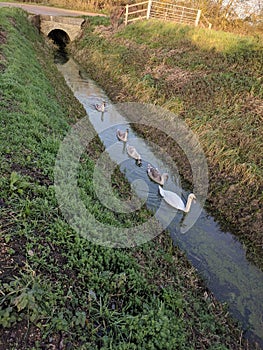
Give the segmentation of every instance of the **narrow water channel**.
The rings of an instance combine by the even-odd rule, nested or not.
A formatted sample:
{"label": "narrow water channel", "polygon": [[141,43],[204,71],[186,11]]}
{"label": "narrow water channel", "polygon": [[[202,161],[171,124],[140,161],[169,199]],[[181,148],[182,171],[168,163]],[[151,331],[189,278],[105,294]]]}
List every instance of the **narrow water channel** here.
{"label": "narrow water channel", "polygon": [[[187,234],[182,234],[180,227],[183,218],[183,214],[178,213],[169,225],[168,229],[175,244],[185,251],[189,259],[201,276],[205,279],[207,286],[221,302],[227,302],[231,314],[240,321],[247,338],[258,342],[263,347],[263,273],[246,259],[246,253],[243,247],[231,233],[222,231],[215,219],[203,210],[192,228],[188,229]],[[158,190],[158,185],[150,181],[146,172],[147,163],[151,163],[164,171],[169,172],[169,165],[155,154],[153,148],[134,131],[128,120],[111,108],[111,102],[101,88],[97,86],[95,82],[91,80],[74,60],[70,58],[68,61],[60,62],[56,61],[58,69],[63,75],[67,83],[74,93],[75,97],[82,103],[93,126],[106,148],[110,150],[110,157],[119,164],[121,169],[130,182],[141,179],[148,183],[149,192],[146,203],[147,207],[151,209],[158,207],[161,200]],[[128,125],[130,132],[129,138],[147,162],[143,162],[141,167],[134,166],[134,160],[123,157],[123,146],[120,141],[116,147],[109,147],[116,144],[116,128],[125,129]],[[166,188],[172,190],[180,185],[177,176],[169,178]],[[100,114],[94,107],[95,103],[99,103],[104,99],[107,103],[107,108],[105,112]],[[137,192],[139,196],[145,197],[145,192],[138,187]],[[182,188],[181,192],[186,198],[186,192]],[[171,207],[167,206],[167,210],[173,210]]]}

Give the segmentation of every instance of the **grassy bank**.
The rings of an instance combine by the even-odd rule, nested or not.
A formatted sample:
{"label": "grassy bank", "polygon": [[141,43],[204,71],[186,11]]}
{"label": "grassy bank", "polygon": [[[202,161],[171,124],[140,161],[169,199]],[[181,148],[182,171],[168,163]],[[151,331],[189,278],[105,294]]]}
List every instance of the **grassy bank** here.
{"label": "grassy bank", "polygon": [[[242,339],[242,333],[228,317],[226,308],[219,304],[205,288],[186,258],[173,246],[169,236],[164,233],[154,240],[140,247],[129,249],[111,249],[95,245],[78,235],[63,219],[55,196],[53,170],[59,145],[73,124],[86,113],[76,100],[52,62],[52,57],[36,31],[28,23],[24,12],[17,9],[2,9],[0,13],[0,88],[1,93],[0,104],[1,126],[0,132],[1,176],[1,188],[0,209],[1,215],[0,238],[1,244],[0,257],[1,261],[0,314],[0,349],[17,349],[21,350],[50,348],[71,349],[214,349],[256,349],[257,345],[251,345]],[[101,146],[96,139],[82,156],[79,171],[79,186],[87,194],[84,199],[87,210],[96,211],[102,222],[110,222],[125,226],[142,221],[149,214],[142,209],[132,217],[116,217],[114,213],[103,207],[94,194],[92,179],[95,155],[101,152]],[[124,196],[130,196],[126,188]],[[117,187],[124,186],[120,182]]]}
{"label": "grassy bank", "polygon": [[[151,103],[163,106],[183,119],[198,136],[207,158],[209,167],[210,185],[207,207],[219,220],[225,229],[231,229],[247,247],[247,256],[259,266],[263,268],[262,246],[263,242],[262,225],[262,164],[263,132],[262,128],[263,106],[262,74],[263,50],[262,39],[240,36],[229,33],[210,31],[167,23],[150,21],[137,23],[112,33],[110,28],[94,26],[96,19],[90,20],[81,39],[73,45],[72,50],[75,56],[86,68],[95,80],[101,84],[113,101],[118,102],[130,101]],[[151,130],[138,126],[138,130],[148,139],[162,146],[176,161],[185,179],[191,183],[191,171],[184,156],[175,143],[163,138],[157,130]]]}

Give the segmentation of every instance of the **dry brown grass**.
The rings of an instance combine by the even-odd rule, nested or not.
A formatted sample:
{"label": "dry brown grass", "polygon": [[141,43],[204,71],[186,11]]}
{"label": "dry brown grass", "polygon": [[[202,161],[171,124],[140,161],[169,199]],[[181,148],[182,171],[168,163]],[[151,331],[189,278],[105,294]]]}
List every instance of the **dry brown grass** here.
{"label": "dry brown grass", "polygon": [[[81,0],[46,0],[45,3],[51,6],[63,8],[76,10],[83,11],[92,11],[90,10],[103,11],[109,12],[113,7],[118,6],[122,6],[126,4],[126,3],[121,0],[87,0],[89,1]],[[25,0],[23,1],[19,1],[22,2],[33,2],[29,0]],[[35,1],[40,4],[41,4],[41,1]]]}

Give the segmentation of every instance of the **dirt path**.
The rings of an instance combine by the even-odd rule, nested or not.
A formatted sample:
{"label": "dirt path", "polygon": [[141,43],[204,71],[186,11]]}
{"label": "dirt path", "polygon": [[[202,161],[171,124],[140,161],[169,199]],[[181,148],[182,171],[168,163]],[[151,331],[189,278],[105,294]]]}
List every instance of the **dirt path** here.
{"label": "dirt path", "polygon": [[45,15],[62,16],[84,16],[82,15],[91,16],[105,16],[105,15],[97,13],[93,13],[81,11],[69,10],[45,6],[41,6],[28,4],[14,3],[4,2],[0,2],[0,7],[17,7],[21,8],[30,13],[35,14]]}

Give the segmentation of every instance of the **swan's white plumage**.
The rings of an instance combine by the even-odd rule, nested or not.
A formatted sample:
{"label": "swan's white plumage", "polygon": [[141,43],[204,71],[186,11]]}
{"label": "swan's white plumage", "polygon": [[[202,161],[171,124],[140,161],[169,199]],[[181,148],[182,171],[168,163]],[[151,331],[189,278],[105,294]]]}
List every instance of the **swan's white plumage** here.
{"label": "swan's white plumage", "polygon": [[175,193],[170,191],[164,190],[160,185],[159,187],[159,193],[168,204],[177,209],[185,212],[189,212],[191,205],[193,200],[197,198],[195,196],[193,193],[189,194],[187,202],[187,204],[185,205],[181,198]]}

